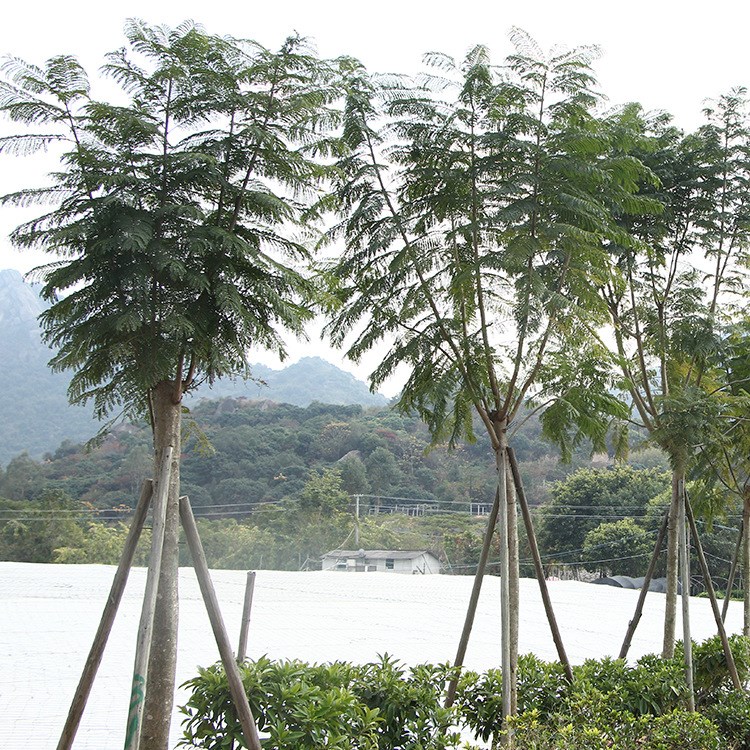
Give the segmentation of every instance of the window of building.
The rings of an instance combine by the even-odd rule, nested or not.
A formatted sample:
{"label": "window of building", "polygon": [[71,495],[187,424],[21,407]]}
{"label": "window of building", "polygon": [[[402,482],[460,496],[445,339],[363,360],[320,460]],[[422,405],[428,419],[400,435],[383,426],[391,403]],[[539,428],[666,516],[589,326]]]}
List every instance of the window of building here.
{"label": "window of building", "polygon": [[386,570],[393,570],[394,568],[394,559],[388,557],[385,561],[385,566]]}

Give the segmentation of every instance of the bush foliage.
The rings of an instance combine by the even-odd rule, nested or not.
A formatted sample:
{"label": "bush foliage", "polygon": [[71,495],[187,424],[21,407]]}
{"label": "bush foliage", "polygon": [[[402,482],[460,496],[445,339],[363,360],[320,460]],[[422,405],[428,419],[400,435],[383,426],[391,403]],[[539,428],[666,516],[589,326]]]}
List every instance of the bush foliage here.
{"label": "bush foliage", "polygon": [[[681,660],[645,656],[632,666],[615,659],[590,660],[574,668],[574,683],[568,683],[560,664],[543,662],[531,654],[520,657],[518,667],[518,715],[509,719],[505,726],[501,720],[500,671],[492,669],[484,673],[463,672],[452,708],[444,708],[445,687],[454,670],[447,665],[421,665],[407,669],[388,655],[362,666],[341,662],[311,665],[300,661],[273,661],[265,657],[240,664],[243,683],[266,750],[289,750],[321,748],[351,748],[357,750],[444,750],[476,747],[479,742],[499,748],[509,731],[512,750],[750,750],[750,696],[731,690],[718,637],[696,646],[696,684],[702,687],[699,712],[687,711],[687,692]],[[193,692],[182,710],[185,715],[182,747],[215,750],[245,747],[223,668],[218,664],[203,670],[185,685]],[[747,661],[750,639],[734,636],[730,642],[745,685],[750,677]]]}

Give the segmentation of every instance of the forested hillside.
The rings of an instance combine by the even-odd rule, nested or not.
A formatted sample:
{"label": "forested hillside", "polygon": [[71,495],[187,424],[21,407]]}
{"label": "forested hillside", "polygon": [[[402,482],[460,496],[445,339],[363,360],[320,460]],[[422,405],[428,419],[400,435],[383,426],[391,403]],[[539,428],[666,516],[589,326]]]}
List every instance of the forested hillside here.
{"label": "forested hillside", "polygon": [[[341,472],[343,489],[346,493],[406,498],[436,503],[440,508],[468,510],[471,503],[491,503],[494,491],[495,474],[484,435],[474,444],[461,445],[449,453],[444,446],[429,450],[429,439],[422,421],[399,415],[387,409],[315,404],[305,407],[242,399],[204,400],[194,406],[186,421],[182,488],[198,509],[219,509],[223,515],[244,516],[264,504],[300,495],[311,472],[334,468]],[[0,495],[15,500],[30,499],[46,489],[58,490],[101,509],[134,504],[141,479],[149,475],[152,450],[147,427],[126,424],[115,427],[97,448],[90,450],[68,440],[41,462],[24,455],[15,457],[0,475]],[[555,450],[541,438],[538,422],[530,421],[518,437],[518,452],[533,503],[541,501],[546,483],[564,476],[570,468],[560,464]]]}
{"label": "forested hillside", "polygon": [[[91,408],[70,405],[66,396],[70,373],[53,373],[47,365],[53,353],[42,342],[37,317],[45,307],[36,289],[25,282],[18,272],[11,270],[0,271],[0,419],[0,466],[5,466],[13,457],[25,452],[36,458],[55,450],[63,441],[84,442],[96,435],[100,425],[93,418]],[[316,357],[308,357],[280,370],[257,364],[251,365],[252,380],[217,380],[212,386],[202,385],[188,403],[195,404],[202,398],[245,397],[306,406],[315,401],[326,403],[383,406],[388,402],[384,395],[371,393],[365,383],[330,363]]]}

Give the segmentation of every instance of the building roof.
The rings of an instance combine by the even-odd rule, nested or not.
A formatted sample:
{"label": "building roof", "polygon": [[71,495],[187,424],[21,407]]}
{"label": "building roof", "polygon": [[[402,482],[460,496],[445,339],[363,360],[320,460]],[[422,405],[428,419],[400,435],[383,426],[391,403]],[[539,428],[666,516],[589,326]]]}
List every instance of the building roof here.
{"label": "building roof", "polygon": [[414,551],[388,550],[334,550],[323,555],[324,558],[347,559],[356,558],[379,559],[413,559],[426,554],[434,555],[426,550]]}

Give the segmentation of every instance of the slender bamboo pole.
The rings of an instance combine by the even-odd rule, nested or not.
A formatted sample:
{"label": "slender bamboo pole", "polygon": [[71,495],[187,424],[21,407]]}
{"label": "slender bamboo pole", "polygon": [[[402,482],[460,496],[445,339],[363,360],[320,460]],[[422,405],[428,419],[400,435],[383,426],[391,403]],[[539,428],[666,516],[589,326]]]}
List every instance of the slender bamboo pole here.
{"label": "slender bamboo pole", "polygon": [[247,746],[252,750],[262,750],[254,718],[248,702],[237,664],[234,657],[220,611],[217,597],[211,579],[195,519],[187,496],[181,496],[180,501],[180,518],[193,561],[196,574],[223,664],[227,675],[230,691]]}
{"label": "slender bamboo pole", "polygon": [[[465,656],[475,616],[493,535],[497,521],[499,510],[499,490],[496,490],[494,501],[488,519],[479,560],[470,597],[464,624],[453,666],[459,668],[463,666]],[[446,695],[445,706],[447,708],[453,705],[458,679],[458,673],[456,673],[449,682]]]}
{"label": "slender bamboo pole", "polygon": [[720,612],[708,565],[699,535],[693,512],[686,493],[685,502],[687,515],[701,567],[708,595],[716,622],[728,669],[734,688],[740,692],[743,688],[731,650],[723,620]]}
{"label": "slender bamboo pole", "polygon": [[730,567],[725,596],[723,600],[721,616],[723,622],[725,622],[729,604],[731,597],[735,579],[744,536],[745,527],[743,518],[740,523],[737,541]]}
{"label": "slender bamboo pole", "polygon": [[526,497],[519,466],[513,449],[509,447],[507,453],[516,491],[517,498],[520,506],[525,527],[543,602],[553,639],[558,653],[558,657],[564,668],[567,681],[573,683],[572,667],[566,653],[550,597],[528,503]]}
{"label": "slender bamboo pole", "polygon": [[689,547],[688,542],[686,516],[686,498],[684,484],[684,478],[679,478],[678,483],[678,494],[679,500],[677,521],[678,521],[679,562],[682,593],[681,601],[682,605],[683,648],[684,656],[685,673],[688,690],[688,708],[691,712],[695,710],[694,675],[693,671],[692,648],[689,605],[690,601],[690,564],[688,554]]}
{"label": "slender bamboo pole", "polygon": [[239,643],[237,654],[237,661],[240,662],[246,658],[248,636],[254,589],[256,573],[250,570],[247,574],[246,584]]}
{"label": "slender bamboo pole", "polygon": [[158,477],[156,496],[152,505],[153,510],[152,539],[148,570],[137,640],[130,703],[126,731],[125,750],[138,750],[146,690],[146,677],[152,637],[160,573],[171,468],[172,446],[168,446],[164,451]]}
{"label": "slender bamboo pole", "polygon": [[[507,468],[507,458],[506,423],[504,419],[497,424],[496,433],[499,438],[500,447],[496,457],[500,503],[498,522],[498,531],[500,539],[500,584],[501,606],[501,679],[502,689],[501,704],[502,718],[505,719],[512,714],[512,695],[513,691],[511,657],[510,556],[506,474]],[[503,735],[503,744],[510,746],[512,739],[510,731]]]}
{"label": "slender bamboo pole", "polygon": [[650,584],[661,552],[661,548],[667,531],[669,515],[669,511],[667,511],[664,516],[657,538],[654,550],[640,591],[633,619],[629,622],[627,631],[618,658],[622,659],[626,658],[635,632],[641,618],[646,596],[649,590]]}
{"label": "slender bamboo pole", "polygon": [[113,581],[107,601],[68,714],[67,719],[57,746],[57,750],[70,750],[78,728],[115,619],[124,591],[151,500],[153,485],[152,480],[145,480],[142,484],[141,492]]}

